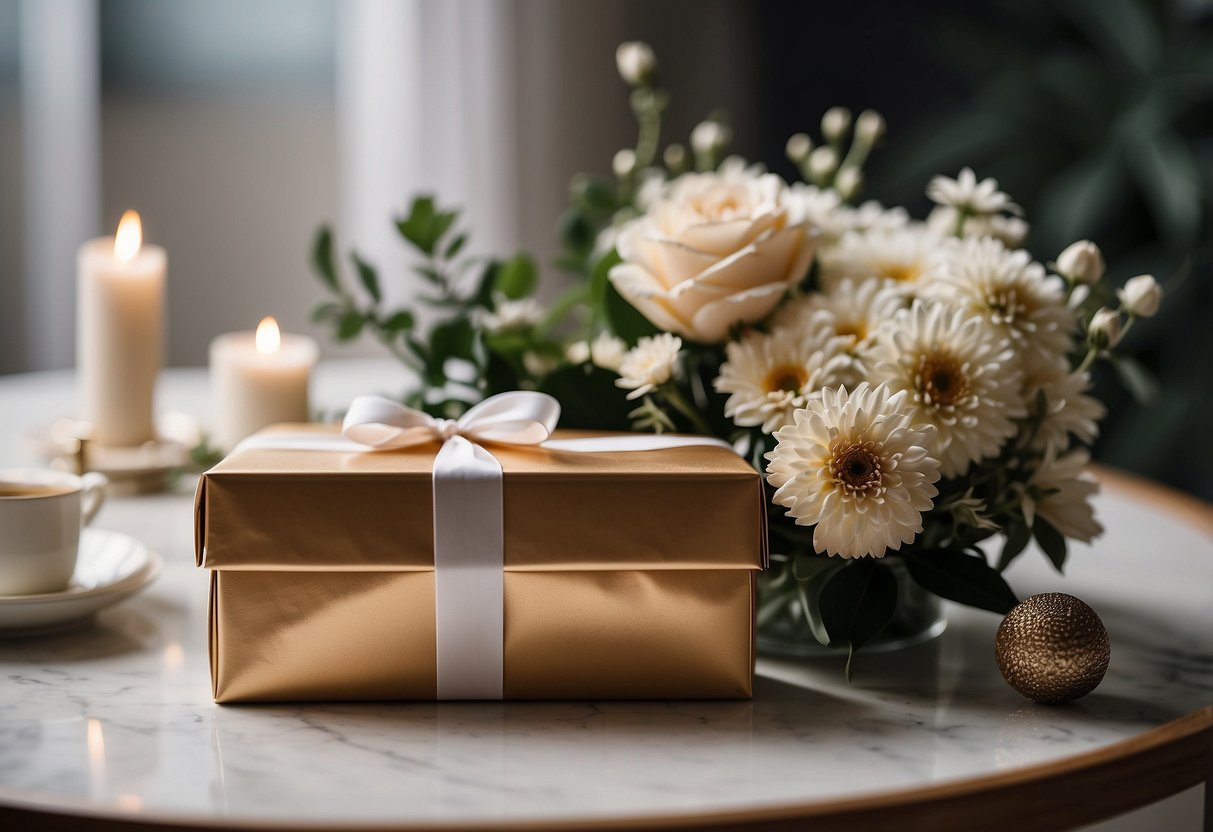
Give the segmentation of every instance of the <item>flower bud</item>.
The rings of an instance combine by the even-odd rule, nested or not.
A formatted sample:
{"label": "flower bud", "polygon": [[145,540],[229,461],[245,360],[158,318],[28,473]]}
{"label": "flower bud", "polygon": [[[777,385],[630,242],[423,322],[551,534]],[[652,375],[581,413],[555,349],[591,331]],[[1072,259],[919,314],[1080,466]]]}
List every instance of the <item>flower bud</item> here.
{"label": "flower bud", "polygon": [[670,172],[676,175],[684,172],[687,166],[687,155],[684,146],[675,142],[666,147],[663,153],[663,161]]}
{"label": "flower bud", "polygon": [[863,173],[858,167],[846,167],[839,171],[834,182],[834,187],[843,201],[851,201],[859,192],[863,183]]}
{"label": "flower bud", "polygon": [[620,44],[616,52],[616,62],[619,75],[629,85],[635,87],[650,86],[655,78],[657,67],[655,54],[650,46],[642,41],[631,41]]}
{"label": "flower bud", "polygon": [[1092,241],[1082,240],[1071,244],[1058,255],[1055,265],[1058,272],[1073,283],[1089,285],[1095,284],[1103,277],[1106,267],[1105,261],[1099,248]]}
{"label": "flower bud", "polygon": [[811,139],[806,133],[797,133],[790,137],[787,142],[785,150],[787,158],[798,166],[803,164],[808,157],[813,148]]}
{"label": "flower bud", "polygon": [[839,163],[838,155],[830,146],[821,146],[811,152],[808,159],[808,165],[810,177],[819,182],[829,179],[835,171]]}
{"label": "flower bud", "polygon": [[726,147],[731,139],[731,132],[727,126],[715,120],[709,119],[698,124],[692,131],[690,138],[690,143],[694,152],[698,155],[706,155],[713,154]]}
{"label": "flower bud", "polygon": [[1122,289],[1118,290],[1117,295],[1121,302],[1123,310],[1134,317],[1147,318],[1154,316],[1158,312],[1161,302],[1163,293],[1161,287],[1152,275],[1139,275],[1128,280]]}
{"label": "flower bud", "polygon": [[882,115],[876,110],[865,110],[858,116],[855,126],[855,135],[856,141],[868,146],[874,145],[884,134],[886,130],[886,124]]}
{"label": "flower bud", "polygon": [[622,179],[629,177],[634,173],[636,166],[636,155],[633,149],[625,148],[618,151],[614,156],[612,162],[612,168],[614,173],[617,178]]}
{"label": "flower bud", "polygon": [[852,118],[849,109],[842,107],[833,107],[824,114],[821,124],[822,133],[827,142],[834,143],[840,143],[850,127]]}
{"label": "flower bud", "polygon": [[1114,348],[1121,338],[1121,327],[1119,313],[1102,306],[1093,316],[1089,326],[1087,336],[1089,344],[1096,349],[1102,350]]}

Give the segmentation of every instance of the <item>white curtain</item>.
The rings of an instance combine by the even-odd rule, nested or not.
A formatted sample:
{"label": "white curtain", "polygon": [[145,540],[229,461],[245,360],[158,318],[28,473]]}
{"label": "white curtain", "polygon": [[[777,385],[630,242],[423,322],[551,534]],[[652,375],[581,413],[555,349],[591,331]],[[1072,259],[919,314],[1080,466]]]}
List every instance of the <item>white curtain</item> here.
{"label": "white curtain", "polygon": [[23,0],[20,10],[20,70],[24,164],[23,202],[24,238],[24,272],[21,359],[12,363],[30,370],[70,366],[74,360],[74,303],[75,253],[80,243],[100,232],[99,105],[99,72],[96,0]]}
{"label": "white curtain", "polygon": [[338,5],[337,96],[341,241],[380,266],[383,274],[406,276],[384,281],[388,300],[404,300],[419,286],[416,278],[406,277],[410,255],[390,221],[404,212],[412,194],[430,191],[445,204],[463,206],[467,225],[475,229],[474,246],[478,251],[507,251],[519,243],[516,148],[519,126],[516,121],[513,5],[499,0],[355,0]]}

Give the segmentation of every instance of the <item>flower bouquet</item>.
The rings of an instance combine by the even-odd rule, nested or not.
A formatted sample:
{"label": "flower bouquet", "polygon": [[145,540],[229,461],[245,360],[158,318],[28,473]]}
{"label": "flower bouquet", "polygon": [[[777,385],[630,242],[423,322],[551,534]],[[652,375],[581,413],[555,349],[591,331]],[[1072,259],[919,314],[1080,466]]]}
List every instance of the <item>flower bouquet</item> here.
{"label": "flower bouquet", "polygon": [[705,433],[727,439],[769,482],[772,566],[762,581],[758,612],[760,644],[797,651],[815,645],[852,651],[881,642],[911,640],[938,631],[939,597],[1005,614],[1018,600],[1001,574],[1032,540],[1060,572],[1070,540],[1089,541],[1102,532],[1088,500],[1098,487],[1083,475],[1104,408],[1090,393],[1089,366],[1111,352],[1134,319],[1155,314],[1162,294],[1152,276],[1135,277],[1114,295],[1102,281],[1106,264],[1093,242],[1077,241],[1045,266],[1022,248],[1029,229],[1018,205],[993,182],[965,169],[955,178],[936,177],[926,189],[936,207],[922,220],[872,201],[859,202],[865,160],[886,133],[880,114],[832,109],[822,119],[819,140],[800,133],[787,142],[787,154],[803,180],[792,183],[728,153],[729,128],[718,118],[697,125],[688,144],[659,144],[667,96],[654,85],[657,62],[646,44],[621,45],[616,58],[639,129],[636,145],[615,154],[612,177],[577,176],[560,230],[564,251],[558,265],[579,279],[546,309],[535,298],[538,268],[527,253],[491,260],[466,257],[457,214],[422,196],[395,225],[419,256],[415,270],[433,289],[419,300],[439,318],[423,335],[416,306],[386,307],[376,268],[352,254],[356,285],[340,279],[330,230],[318,234],[312,260],[331,297],[315,311],[344,340],[369,330],[420,378],[406,404],[451,419],[487,395],[523,387],[548,392],[562,402],[564,427]]}

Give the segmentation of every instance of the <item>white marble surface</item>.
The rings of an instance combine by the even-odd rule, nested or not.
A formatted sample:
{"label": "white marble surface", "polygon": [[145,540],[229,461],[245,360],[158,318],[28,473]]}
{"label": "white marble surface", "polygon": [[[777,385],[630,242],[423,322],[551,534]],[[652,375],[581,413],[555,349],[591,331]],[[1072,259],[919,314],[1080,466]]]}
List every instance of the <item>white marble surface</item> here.
{"label": "white marble surface", "polygon": [[[369,821],[434,821],[629,816],[780,804],[919,785],[987,773],[1086,751],[1135,734],[1213,701],[1213,538],[1154,506],[1111,491],[1098,499],[1108,535],[1094,547],[1074,550],[1066,579],[1056,577],[1037,553],[1027,553],[1009,575],[1018,593],[1068,590],[1099,610],[1112,636],[1113,655],[1108,677],[1096,692],[1075,705],[1054,709],[1027,703],[1002,683],[992,657],[997,616],[953,607],[944,637],[897,655],[863,657],[854,684],[844,683],[839,661],[761,662],[752,703],[569,703],[217,706],[210,701],[205,627],[207,575],[192,565],[190,483],[177,493],[112,500],[97,524],[135,535],[165,556],[165,574],[142,596],[101,614],[92,628],[45,638],[0,642],[0,803],[88,807],[121,815]],[[0,466],[30,462],[18,439],[24,429],[72,410],[69,374],[0,377]],[[360,391],[395,389],[403,373],[388,362],[322,366],[317,387],[319,400],[336,408]],[[170,371],[161,388],[161,404],[206,415],[202,371]]]}

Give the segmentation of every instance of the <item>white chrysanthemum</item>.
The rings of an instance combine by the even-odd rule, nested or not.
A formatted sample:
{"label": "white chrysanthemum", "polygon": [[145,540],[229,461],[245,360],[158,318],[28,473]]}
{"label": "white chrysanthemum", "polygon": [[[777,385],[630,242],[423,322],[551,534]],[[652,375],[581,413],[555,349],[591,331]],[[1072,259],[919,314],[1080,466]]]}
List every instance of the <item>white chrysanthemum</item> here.
{"label": "white chrysanthemum", "polygon": [[845,279],[861,282],[878,279],[888,284],[906,288],[912,286],[926,275],[936,258],[938,249],[945,243],[945,238],[934,230],[920,223],[912,223],[900,228],[876,228],[863,232],[850,232],[844,235],[833,248],[819,254],[821,286],[829,292]]}
{"label": "white chrysanthemum", "polygon": [[790,327],[801,331],[816,330],[827,325],[835,336],[845,339],[849,351],[858,352],[870,345],[881,325],[892,317],[907,304],[902,294],[882,281],[876,280],[856,281],[846,277],[828,292],[813,292],[789,301],[776,314],[773,320],[774,327]]}
{"label": "white chrysanthemum", "polygon": [[477,326],[495,334],[523,331],[537,325],[544,317],[544,308],[533,298],[526,298],[518,300],[510,300],[498,296],[492,310],[478,309],[473,312],[474,322]]}
{"label": "white chrysanthemum", "polygon": [[1065,358],[1059,356],[1053,368],[1036,378],[1030,378],[1025,382],[1026,400],[1031,407],[1040,393],[1044,395],[1044,411],[1031,446],[1039,450],[1060,450],[1068,446],[1071,435],[1085,444],[1091,444],[1098,435],[1100,422],[1106,414],[1105,406],[1096,398],[1087,394],[1091,387],[1091,379],[1087,372],[1071,372]]}
{"label": "white chrysanthemum", "polygon": [[928,216],[926,222],[928,226],[945,235],[955,235],[958,230],[963,237],[994,237],[1009,248],[1019,248],[1023,246],[1030,230],[1029,224],[1020,217],[997,214],[965,216],[961,224],[961,213],[956,209],[949,206],[937,206]]}
{"label": "white chrysanthemum", "polygon": [[806,406],[809,399],[827,385],[839,383],[836,371],[845,371],[850,365],[849,358],[839,350],[842,344],[832,337],[830,330],[819,327],[810,332],[786,327],[774,329],[770,334],[752,331],[738,341],[729,343],[726,348],[726,359],[714,384],[717,391],[730,394],[725,405],[725,415],[741,427],[760,426],[763,432],[770,433],[790,422],[794,411]]}
{"label": "white chrysanthemum", "polygon": [[821,249],[831,246],[848,232],[876,229],[887,231],[904,226],[909,222],[908,213],[902,208],[886,209],[876,201],[868,201],[856,207],[845,204],[836,190],[797,182],[789,188],[789,200],[798,204],[801,212],[819,232],[818,242]]}
{"label": "white chrysanthemum", "polygon": [[972,216],[988,215],[1003,213],[1022,214],[1022,209],[1005,193],[999,190],[997,181],[992,178],[987,178],[979,182],[971,168],[964,167],[955,180],[945,176],[936,176],[930,182],[926,191],[928,198],[939,205],[953,208]]}
{"label": "white chrysanthemum", "polygon": [[1065,537],[1088,543],[1103,532],[1103,527],[1096,519],[1089,498],[1099,491],[1099,484],[1083,475],[1091,457],[1085,449],[1076,449],[1059,456],[1054,448],[1047,452],[1030,479],[1023,500],[1024,515],[1030,525],[1038,514]]}
{"label": "white chrysanthemum", "polygon": [[627,399],[637,399],[670,380],[682,345],[682,339],[668,333],[662,333],[654,336],[640,338],[637,344],[624,355],[618,370],[620,377],[614,384],[629,391]]}
{"label": "white chrysanthemum", "polygon": [[998,454],[1005,441],[1017,432],[1015,420],[1025,415],[1021,393],[1022,378],[1008,340],[981,318],[943,304],[915,301],[911,309],[901,311],[879,333],[875,344],[867,356],[875,381],[886,381],[892,389],[908,391],[907,407],[913,410],[915,423],[931,423],[938,428],[933,453],[940,459],[943,476],[952,477],[965,473],[972,462]]}
{"label": "white chrysanthemum", "polygon": [[786,508],[798,525],[815,525],[814,546],[817,551],[844,557],[883,556],[887,549],[897,550],[923,530],[922,514],[932,508],[939,476],[939,463],[928,451],[935,428],[929,425],[914,425],[905,392],[891,394],[885,385],[874,388],[864,382],[849,394],[844,388],[823,390],[806,408],[795,413],[794,422],[775,433],[779,443],[768,455],[767,480],[777,489],[772,501]]}
{"label": "white chrysanthemum", "polygon": [[954,240],[941,252],[929,286],[924,289],[924,296],[956,305],[985,319],[1010,339],[1021,361],[1021,367],[1028,376],[1050,366],[1070,349],[1075,325],[1074,313],[1066,305],[1066,297],[1061,279],[1050,275],[1023,250],[1010,250],[993,238]]}

